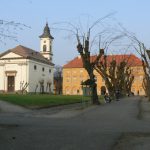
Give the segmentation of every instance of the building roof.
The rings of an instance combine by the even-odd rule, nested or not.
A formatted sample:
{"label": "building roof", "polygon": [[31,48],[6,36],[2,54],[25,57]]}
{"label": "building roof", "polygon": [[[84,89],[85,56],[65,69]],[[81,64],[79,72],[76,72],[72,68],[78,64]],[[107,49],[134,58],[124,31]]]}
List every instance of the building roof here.
{"label": "building roof", "polygon": [[[128,66],[142,66],[142,62],[139,58],[132,54],[130,55],[109,55],[107,56],[108,64],[108,66],[110,62],[114,59],[116,60],[117,64],[118,64],[123,60],[127,61],[128,62]],[[81,56],[77,57],[70,61],[66,64],[62,67],[64,68],[83,68],[83,65],[81,57],[79,57]],[[90,57],[91,62],[95,60],[96,59],[96,55]],[[101,58],[102,60],[104,59],[102,58]]]}
{"label": "building roof", "polygon": [[[8,50],[1,54],[0,53],[0,57],[1,57],[11,52],[12,52],[18,55],[22,56],[22,58],[35,60],[36,61],[40,61],[40,62],[48,64],[54,66],[54,64],[52,63],[41,54],[41,53],[26,47],[21,45],[19,45],[14,48]],[[5,58],[0,58],[1,59],[7,59]],[[16,57],[15,59],[17,59]]]}
{"label": "building roof", "polygon": [[44,28],[43,34],[40,36],[38,37],[43,38],[47,38],[54,39],[54,37],[52,37],[51,33],[50,35],[50,30],[47,22],[46,25]]}

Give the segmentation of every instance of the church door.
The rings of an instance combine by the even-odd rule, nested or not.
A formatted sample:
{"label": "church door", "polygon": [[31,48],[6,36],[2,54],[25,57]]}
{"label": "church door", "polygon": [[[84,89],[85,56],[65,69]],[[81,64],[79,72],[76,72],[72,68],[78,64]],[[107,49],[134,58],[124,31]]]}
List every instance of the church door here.
{"label": "church door", "polygon": [[8,91],[9,92],[14,92],[14,88],[15,78],[14,76],[8,76],[8,89],[7,87]]}

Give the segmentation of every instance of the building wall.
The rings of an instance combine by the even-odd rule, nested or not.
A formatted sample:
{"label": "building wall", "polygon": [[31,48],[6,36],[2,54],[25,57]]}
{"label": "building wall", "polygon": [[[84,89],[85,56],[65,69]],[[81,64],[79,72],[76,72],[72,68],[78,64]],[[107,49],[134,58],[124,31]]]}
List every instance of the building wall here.
{"label": "building wall", "polygon": [[134,76],[134,81],[132,86],[131,91],[134,92],[135,95],[139,95],[137,94],[141,95],[145,95],[145,93],[143,87],[143,82],[144,74],[143,67],[142,66],[138,66],[136,67],[132,67],[132,71]]}
{"label": "building wall", "polygon": [[[53,74],[54,70],[52,66],[34,61],[26,59],[10,59],[8,60],[0,60],[0,91],[4,91],[7,92],[7,76],[13,75],[14,77],[15,75],[15,91],[17,91],[21,90],[23,86],[25,86],[26,82],[28,84],[27,89],[26,87],[27,92],[35,92],[35,88],[38,83],[37,93],[38,92],[40,91],[39,80],[43,79],[44,81],[44,91],[46,91],[47,81],[51,81],[52,82],[51,86],[51,90],[53,93]],[[35,71],[34,67],[36,64],[37,69]],[[44,71],[42,71],[42,68],[44,68]],[[7,72],[12,72],[10,73],[5,73]],[[15,72],[17,73],[12,73]]]}
{"label": "building wall", "polygon": [[[63,68],[63,94],[66,95],[80,95],[82,94],[82,90],[81,81],[84,81],[89,78],[89,77],[85,69],[83,68]],[[131,89],[134,93],[136,96],[139,92],[140,95],[144,95],[145,93],[142,85],[143,79],[144,74],[142,66],[138,67],[132,67],[133,71],[133,75],[135,76],[135,80],[133,84]],[[105,86],[105,82],[99,74],[95,71],[94,74],[96,75],[97,81],[97,91],[100,96],[101,93],[101,87],[104,86]]]}
{"label": "building wall", "polygon": [[[38,62],[30,60],[29,61],[29,65],[30,63],[29,68],[29,91],[31,92],[35,92],[36,87],[38,84],[37,92],[40,92],[40,85],[39,81],[44,80],[44,90],[46,93],[47,82],[49,82],[50,80],[51,84],[51,92],[53,92],[53,77],[54,67],[51,66],[47,64],[45,64]],[[36,65],[36,69],[34,68]]]}
{"label": "building wall", "polygon": [[9,53],[1,57],[1,58],[5,59],[3,58],[19,58],[23,57],[12,52]]}
{"label": "building wall", "polygon": [[[8,60],[0,60],[0,90],[3,91],[7,92],[7,76],[14,75],[15,77],[15,91],[16,91],[20,90],[21,86],[21,83],[24,82],[24,83],[28,82],[28,61],[27,63],[26,59],[17,59],[19,60],[14,59],[10,60],[10,59]],[[11,73],[6,73],[9,72]],[[15,72],[17,73],[12,73]]]}
{"label": "building wall", "polygon": [[[82,93],[82,89],[81,82],[84,81],[89,78],[89,77],[85,69],[83,68],[64,68],[63,71],[63,94],[68,95],[78,95],[76,94],[81,95]],[[94,74],[96,75],[97,79],[97,84],[98,82],[97,88],[97,92],[100,94],[101,89],[100,91],[102,85],[104,85],[104,83],[100,75],[95,71]]]}
{"label": "building wall", "polygon": [[81,81],[85,81],[84,80],[89,77],[86,76],[88,76],[84,69],[82,68],[65,68],[67,69],[63,69],[63,94],[67,95],[71,95],[82,94],[82,93],[81,84],[80,86]]}

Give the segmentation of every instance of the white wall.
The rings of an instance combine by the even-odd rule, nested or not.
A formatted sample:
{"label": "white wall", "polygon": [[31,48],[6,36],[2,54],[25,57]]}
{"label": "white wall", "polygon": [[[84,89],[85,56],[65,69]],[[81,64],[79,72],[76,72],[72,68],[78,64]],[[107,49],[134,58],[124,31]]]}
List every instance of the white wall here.
{"label": "white wall", "polygon": [[[7,77],[5,72],[8,71],[16,71],[15,82],[15,91],[21,90],[21,85],[25,85],[25,83],[29,83],[29,85],[26,90],[28,91],[26,92],[35,92],[35,88],[38,83],[38,87],[37,92],[41,91],[40,90],[40,87],[39,80],[44,79],[44,90],[46,90],[47,81],[50,80],[51,80],[52,83],[51,88],[52,93],[53,91],[53,76],[54,68],[51,66],[47,64],[45,64],[38,62],[30,60],[24,59],[13,59],[9,60],[0,60],[0,91],[6,91],[7,93]],[[34,70],[34,65],[38,66],[36,70]],[[44,68],[44,73],[42,70],[43,66]],[[51,69],[51,73],[49,73],[49,69]]]}
{"label": "white wall", "polygon": [[19,58],[23,57],[12,52],[9,53],[1,57],[2,58]]}
{"label": "white wall", "polygon": [[[40,86],[39,82],[40,80],[44,80],[44,90],[46,93],[46,90],[47,82],[50,81],[52,82],[51,86],[51,90],[53,93],[53,76],[54,68],[51,66],[47,64],[45,64],[31,60],[29,60],[29,91],[31,92],[35,92],[36,87],[38,84],[37,92],[40,92]],[[36,65],[36,70],[34,69],[34,65]],[[44,68],[44,71],[42,71],[42,68]],[[51,70],[51,72],[48,71]]]}
{"label": "white wall", "polygon": [[8,91],[7,90],[7,77],[6,72],[8,71],[12,71],[16,72],[15,79],[15,91],[20,90],[21,81],[22,82],[28,82],[28,63],[26,59],[14,59],[10,60],[0,60],[0,90]]}
{"label": "white wall", "polygon": [[[52,45],[52,39],[48,38],[41,38],[40,41],[40,51],[43,56],[48,59],[51,60],[52,63],[52,54],[51,56],[52,52],[52,48],[53,50]],[[46,48],[46,52],[43,52],[43,45],[46,45],[47,49]],[[50,47],[51,47],[51,48],[50,49]]]}
{"label": "white wall", "polygon": [[0,64],[0,92],[2,90],[3,91],[5,87],[5,83],[4,72],[4,68],[2,64]]}

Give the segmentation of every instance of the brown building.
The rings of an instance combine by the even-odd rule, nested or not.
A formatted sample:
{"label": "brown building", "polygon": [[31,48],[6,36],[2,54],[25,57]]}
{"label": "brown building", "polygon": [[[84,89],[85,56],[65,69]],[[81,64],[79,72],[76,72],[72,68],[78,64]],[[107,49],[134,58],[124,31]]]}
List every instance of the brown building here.
{"label": "brown building", "polygon": [[[63,94],[66,95],[81,95],[82,93],[82,89],[81,82],[87,80],[89,77],[87,72],[83,67],[83,65],[82,60],[80,56],[78,56],[63,66]],[[134,55],[108,55],[108,63],[112,61],[114,59],[119,63],[120,61],[124,59],[124,60],[127,59],[128,65],[129,66],[130,66],[132,70],[132,74],[133,74],[135,78],[131,89],[134,93],[135,95],[139,94],[140,95],[144,95],[145,93],[142,85],[143,83],[143,78],[144,74],[142,66],[142,63],[140,59]],[[95,70],[95,74],[97,78],[97,91],[100,96],[101,93],[101,87],[104,86],[105,86],[105,82],[100,75]],[[91,56],[91,61],[95,59],[97,57],[95,56]]]}

